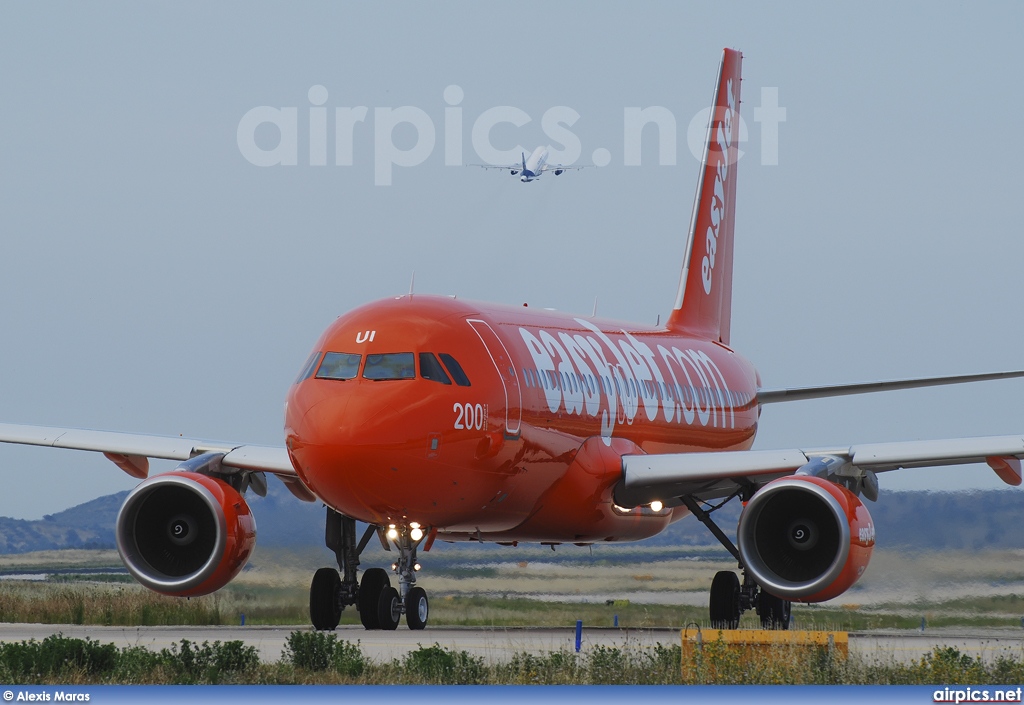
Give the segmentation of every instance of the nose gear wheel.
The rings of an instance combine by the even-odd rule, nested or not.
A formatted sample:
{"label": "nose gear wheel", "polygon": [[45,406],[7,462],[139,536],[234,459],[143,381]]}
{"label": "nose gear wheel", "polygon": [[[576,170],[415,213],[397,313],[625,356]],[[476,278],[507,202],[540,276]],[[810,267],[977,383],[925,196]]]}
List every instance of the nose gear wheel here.
{"label": "nose gear wheel", "polygon": [[[324,543],[335,553],[341,573],[333,568],[321,568],[314,574],[310,587],[310,618],[315,629],[329,631],[337,627],[346,606],[353,605],[358,609],[361,624],[368,630],[392,630],[397,628],[403,614],[410,629],[421,630],[425,628],[429,617],[429,603],[425,590],[416,586],[417,550],[425,532],[414,524],[391,525],[387,530],[369,524],[357,544],[355,520],[328,508]],[[398,578],[398,588],[392,587],[388,573],[382,568],[368,568],[358,580],[359,557],[375,532],[386,550],[392,551],[392,543],[400,555],[392,567]],[[415,531],[418,539],[411,538]]]}

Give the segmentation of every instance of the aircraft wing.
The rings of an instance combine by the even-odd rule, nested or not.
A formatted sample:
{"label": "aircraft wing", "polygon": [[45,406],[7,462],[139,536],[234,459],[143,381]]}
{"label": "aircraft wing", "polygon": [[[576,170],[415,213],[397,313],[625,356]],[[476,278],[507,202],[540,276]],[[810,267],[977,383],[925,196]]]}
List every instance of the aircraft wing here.
{"label": "aircraft wing", "polygon": [[148,475],[150,458],[186,461],[207,453],[223,454],[219,464],[229,472],[270,473],[278,477],[295,496],[304,501],[314,501],[315,497],[302,483],[291,464],[285,447],[253,445],[185,438],[66,428],[0,423],[0,442],[100,452],[128,474],[139,479],[145,479]]}
{"label": "aircraft wing", "polygon": [[[577,170],[588,168],[594,168],[596,165],[580,165],[566,166],[549,164],[545,163],[542,168],[539,169],[539,173],[556,170],[560,171]],[[524,168],[522,163],[506,165],[478,164],[467,164],[467,166],[489,169],[512,170],[520,171]]]}
{"label": "aircraft wing", "polygon": [[107,454],[183,461],[204,453],[212,452],[225,454],[221,462],[223,466],[240,470],[268,472],[277,475],[296,476],[285,447],[251,445],[184,438],[79,429],[0,423],[0,442],[100,452]]}
{"label": "aircraft wing", "polygon": [[863,488],[868,499],[877,498],[877,485],[872,477],[874,473],[906,468],[932,467],[963,464],[986,463],[1008,484],[1021,485],[1021,460],[1024,456],[1024,435],[1001,436],[864,444],[833,448],[625,455],[622,459],[623,477],[615,493],[616,502],[622,506],[636,506],[658,500],[670,506],[680,503],[676,499],[686,495],[702,501],[731,495],[744,486],[755,489],[777,478],[800,472],[812,475],[829,476]]}
{"label": "aircraft wing", "polygon": [[877,392],[938,386],[983,381],[1024,377],[1024,371],[1007,371],[1002,372],[897,380],[813,387],[759,389],[757,395],[758,403],[763,404]]}
{"label": "aircraft wing", "polygon": [[523,166],[520,162],[516,164],[506,165],[478,164],[468,164],[465,166],[478,167],[488,169],[513,170],[522,170]]}
{"label": "aircraft wing", "polygon": [[540,171],[542,172],[553,171],[559,171],[578,170],[588,168],[594,168],[596,165],[578,165],[568,166],[548,164],[546,163]]}

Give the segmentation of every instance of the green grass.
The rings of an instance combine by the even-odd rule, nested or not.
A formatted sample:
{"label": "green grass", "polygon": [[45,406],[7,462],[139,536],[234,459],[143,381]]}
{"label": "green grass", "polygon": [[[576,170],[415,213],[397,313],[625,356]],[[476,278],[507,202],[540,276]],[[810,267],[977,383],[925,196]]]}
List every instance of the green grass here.
{"label": "green grass", "polygon": [[0,622],[21,622],[51,624],[140,625],[207,625],[224,623],[219,607],[220,599],[216,597],[188,600],[160,596],[136,585],[81,585],[33,583],[10,581],[0,584]]}
{"label": "green grass", "polygon": [[[620,628],[679,628],[688,623],[707,624],[706,591],[714,571],[733,567],[713,550],[678,547],[627,551],[625,547],[607,546],[591,554],[574,546],[555,552],[525,545],[516,549],[464,550],[426,554],[424,584],[430,596],[432,626],[512,627],[519,626],[563,626],[581,619],[589,626],[613,626],[616,614]],[[312,566],[323,565],[324,557],[315,551],[262,549],[245,571],[226,587],[212,595],[189,599],[164,597],[144,589],[120,571],[116,551],[70,551],[0,556],[0,572],[36,572],[51,576],[47,581],[0,580],[0,622],[116,625],[239,624],[242,614],[249,625],[308,625],[308,589]],[[1011,593],[1019,588],[1012,556],[997,552],[977,554],[878,554],[878,573],[905,577],[906,602],[873,602],[862,596],[863,604],[793,606],[794,627],[853,630],[916,629],[924,617],[929,627],[1020,628],[1024,609],[1024,596]],[[613,596],[683,590],[700,596],[700,605],[649,604],[621,601],[614,605],[583,602],[588,592]],[[1006,595],[915,600],[915,595],[967,593],[974,586],[1006,585]],[[358,613],[351,606],[342,614],[342,625],[359,625]],[[757,615],[748,611],[741,622],[742,627],[757,627]],[[533,599],[539,593],[556,596],[551,600]],[[943,585],[943,591],[930,591],[933,585]],[[96,570],[100,573],[78,573],[74,570]],[[856,592],[843,599],[858,600]]]}
{"label": "green grass", "polygon": [[[161,596],[135,584],[97,583],[73,581],[45,582],[0,581],[0,622],[145,626],[162,625],[239,625],[243,613],[249,625],[308,625],[308,598],[305,588],[240,585],[231,585],[213,595],[189,599]],[[680,628],[688,623],[707,624],[707,609],[703,606],[622,603],[610,605],[596,603],[543,601],[519,597],[462,596],[432,596],[430,624],[437,626],[509,627],[526,626],[566,626],[581,618],[590,627],[612,627],[617,614],[620,628]],[[1024,599],[1014,595],[966,598],[941,602],[920,602],[843,608],[796,604],[793,609],[794,628],[856,631],[919,628],[922,616],[930,627],[1021,627]],[[342,614],[342,624],[359,625],[358,613],[351,606]],[[759,626],[755,613],[746,612],[740,627],[751,628]]]}

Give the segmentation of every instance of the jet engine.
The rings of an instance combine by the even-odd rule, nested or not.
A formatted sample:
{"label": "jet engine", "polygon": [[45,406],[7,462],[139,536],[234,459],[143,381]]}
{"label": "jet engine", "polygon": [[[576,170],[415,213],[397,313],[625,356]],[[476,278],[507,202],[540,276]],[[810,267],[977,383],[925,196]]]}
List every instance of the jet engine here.
{"label": "jet engine", "polygon": [[778,597],[793,601],[816,602],[827,600],[842,594],[858,580],[868,565],[874,544],[875,532],[869,512],[859,499],[845,487],[818,477],[794,475],[776,480],[766,485],[751,498],[740,517],[737,537],[740,555],[744,566],[764,590]]}
{"label": "jet engine", "polygon": [[172,472],[153,477],[137,486],[127,497],[117,517],[115,533],[118,551],[129,572],[144,586],[161,594],[177,596],[196,596],[211,593],[226,585],[244,566],[255,544],[256,530],[254,517],[242,496],[223,480],[193,472]]}

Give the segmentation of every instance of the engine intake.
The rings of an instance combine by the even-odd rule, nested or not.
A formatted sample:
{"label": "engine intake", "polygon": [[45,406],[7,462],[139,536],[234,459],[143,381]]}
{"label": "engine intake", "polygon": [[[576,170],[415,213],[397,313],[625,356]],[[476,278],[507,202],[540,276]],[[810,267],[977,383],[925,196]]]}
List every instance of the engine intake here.
{"label": "engine intake", "polygon": [[255,520],[247,504],[238,492],[222,480],[193,472],[172,472],[154,477],[142,483],[128,495],[118,515],[115,532],[118,551],[129,572],[144,586],[159,593],[177,596],[196,596],[211,593],[227,584],[244,566],[255,544],[256,534]]}
{"label": "engine intake", "polygon": [[874,527],[868,510],[855,495],[844,487],[820,478],[808,476],[792,476],[773,481],[756,493],[748,503],[740,518],[737,538],[743,565],[766,591],[781,598],[806,602],[817,602],[830,599],[848,590],[866,570],[874,544]]}

